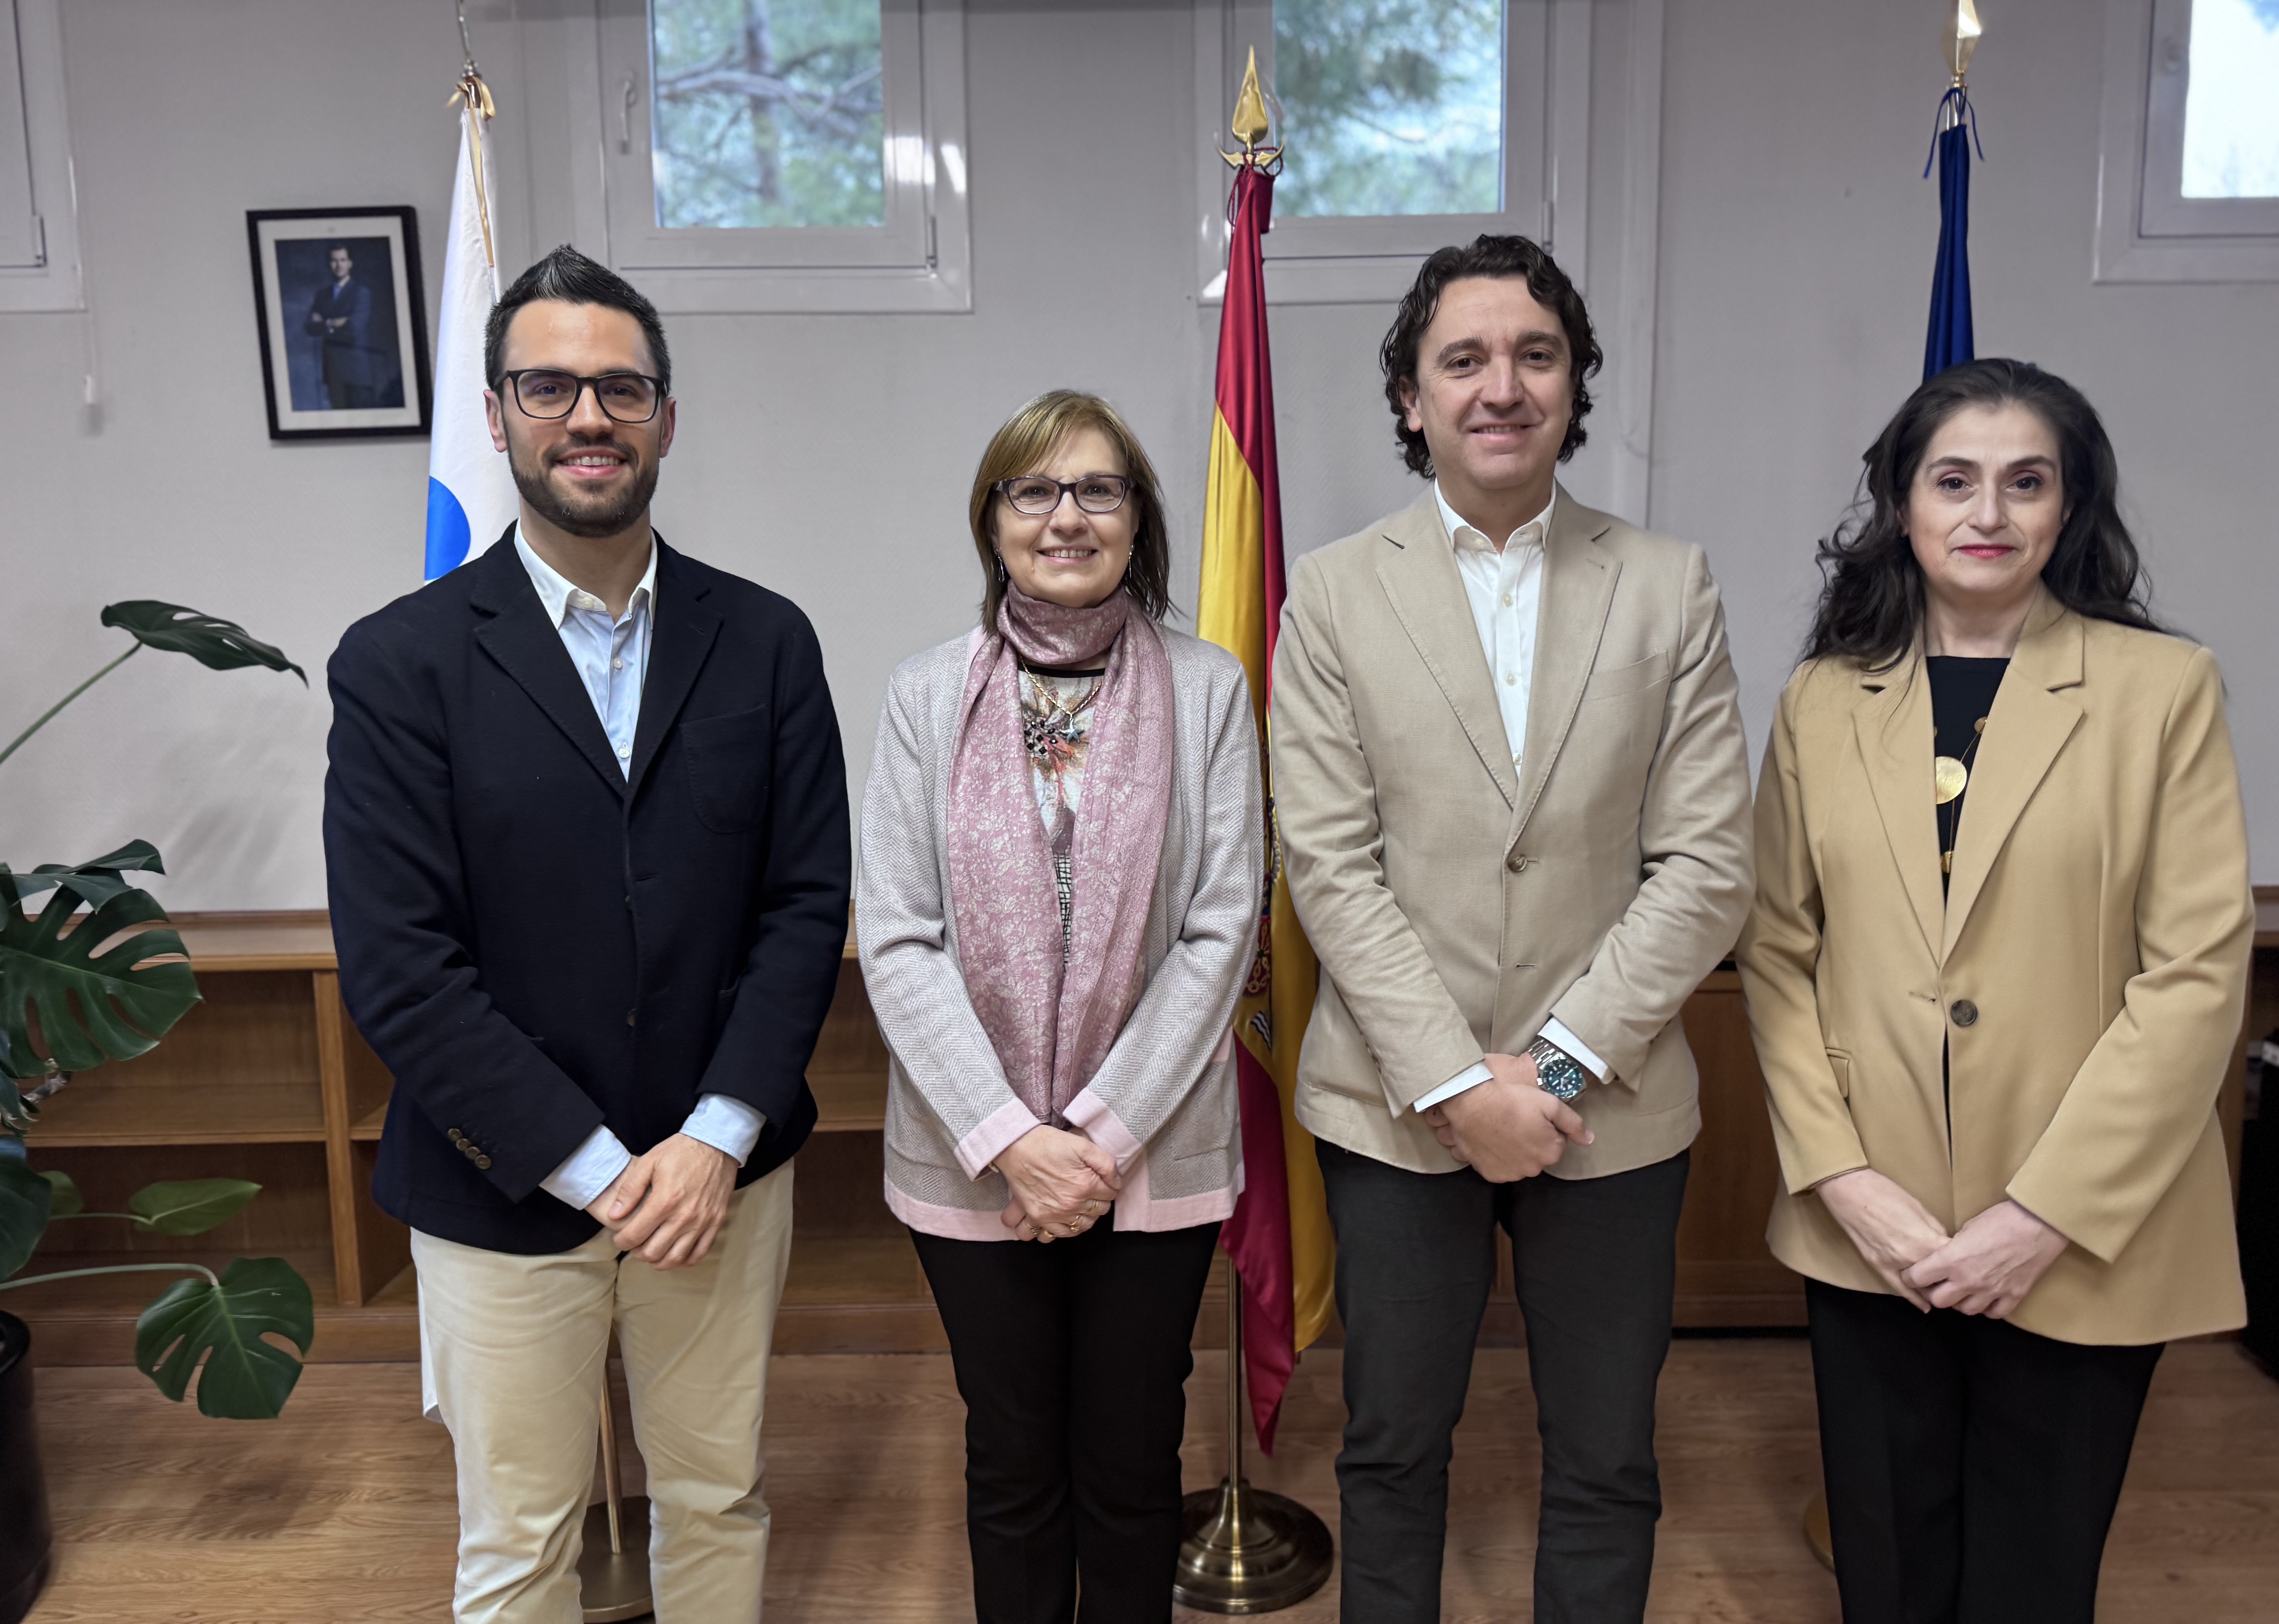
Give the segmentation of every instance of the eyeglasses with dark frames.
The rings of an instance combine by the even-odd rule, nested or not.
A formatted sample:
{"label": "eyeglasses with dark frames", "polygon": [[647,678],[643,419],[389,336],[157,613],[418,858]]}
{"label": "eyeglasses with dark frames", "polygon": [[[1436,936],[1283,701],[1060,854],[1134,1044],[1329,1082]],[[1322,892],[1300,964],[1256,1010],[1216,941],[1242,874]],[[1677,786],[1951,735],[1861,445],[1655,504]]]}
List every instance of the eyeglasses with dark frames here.
{"label": "eyeglasses with dark frames", "polygon": [[1000,480],[993,486],[1017,511],[1032,516],[1049,515],[1057,509],[1064,495],[1072,494],[1080,510],[1098,515],[1116,511],[1127,499],[1133,481],[1124,476],[1090,474],[1070,481],[1062,481],[1039,475],[1019,476]]}
{"label": "eyeglasses with dark frames", "polygon": [[590,387],[602,410],[615,422],[630,425],[646,423],[655,417],[663,396],[662,382],[656,378],[628,372],[585,377],[553,369],[522,369],[502,374],[502,382],[509,385],[523,414],[539,420],[560,420],[572,415],[582,395]]}

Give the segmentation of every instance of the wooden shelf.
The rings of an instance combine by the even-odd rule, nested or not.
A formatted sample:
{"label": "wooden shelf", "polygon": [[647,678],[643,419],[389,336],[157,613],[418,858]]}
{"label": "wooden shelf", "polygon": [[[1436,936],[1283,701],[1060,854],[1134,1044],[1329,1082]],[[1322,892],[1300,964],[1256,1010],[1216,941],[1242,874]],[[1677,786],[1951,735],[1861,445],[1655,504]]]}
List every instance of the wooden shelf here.
{"label": "wooden shelf", "polygon": [[378,1142],[382,1137],[388,1107],[387,1101],[382,1103],[355,1121],[350,1126],[349,1138],[353,1142]]}
{"label": "wooden shelf", "polygon": [[326,912],[319,911],[226,914],[188,913],[173,915],[172,922],[182,938],[196,973],[267,970],[328,970],[336,968],[334,948]]}
{"label": "wooden shelf", "polygon": [[882,1131],[887,1084],[884,1069],[840,1072],[810,1071],[807,1080],[818,1107],[816,1131]]}
{"label": "wooden shelf", "polygon": [[326,1138],[320,1096],[313,1083],[293,1081],[159,1087],[120,1086],[106,1067],[76,1082],[42,1106],[41,1123],[30,1135],[35,1150],[97,1145],[132,1145],[317,1143]]}

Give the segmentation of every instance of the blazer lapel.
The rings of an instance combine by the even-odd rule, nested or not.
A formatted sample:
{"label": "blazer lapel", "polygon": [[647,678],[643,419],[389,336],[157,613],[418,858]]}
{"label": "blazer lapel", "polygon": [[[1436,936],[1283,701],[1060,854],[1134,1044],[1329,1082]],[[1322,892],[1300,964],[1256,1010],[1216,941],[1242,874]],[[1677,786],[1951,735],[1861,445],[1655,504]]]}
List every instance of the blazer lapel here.
{"label": "blazer lapel", "polygon": [[1934,732],[1927,676],[1919,647],[1894,668],[1861,675],[1864,694],[1853,712],[1855,736],[1885,836],[1928,952],[1940,959],[1945,902],[1941,893],[1932,762]]}
{"label": "blazer lapel", "polygon": [[1997,695],[1970,771],[1947,897],[1941,957],[1953,951],[1991,869],[2023,810],[2083,716],[2082,706],[2067,690],[2078,687],[2083,679],[2084,634],[2081,620],[2045,594],[2032,615]]}
{"label": "blazer lapel", "polygon": [[609,745],[606,732],[556,628],[549,624],[535,591],[511,539],[503,539],[466,567],[480,575],[470,602],[484,618],[474,630],[477,641],[582,754],[616,793],[624,793],[626,781]]}
{"label": "blazer lapel", "polygon": [[1383,533],[1389,545],[1376,571],[1394,613],[1459,720],[1479,760],[1508,805],[1515,802],[1518,785],[1510,749],[1479,635],[1433,495],[1431,491],[1392,520]]}
{"label": "blazer lapel", "polygon": [[659,538],[657,578],[651,609],[651,649],[629,773],[629,792],[637,793],[664,738],[677,718],[716,640],[722,617],[705,604],[710,588],[695,585],[684,561]]}
{"label": "blazer lapel", "polygon": [[1539,799],[1582,701],[1611,607],[1621,566],[1595,544],[1611,525],[1612,519],[1574,501],[1561,488],[1545,548],[1535,655],[1530,689],[1523,781],[1506,850],[1516,846]]}

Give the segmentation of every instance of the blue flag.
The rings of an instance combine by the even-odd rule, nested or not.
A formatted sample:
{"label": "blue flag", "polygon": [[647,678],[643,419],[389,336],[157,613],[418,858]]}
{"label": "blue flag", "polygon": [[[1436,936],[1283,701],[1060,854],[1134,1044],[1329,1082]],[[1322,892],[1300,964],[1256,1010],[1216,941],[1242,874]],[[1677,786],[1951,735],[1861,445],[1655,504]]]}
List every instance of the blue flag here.
{"label": "blue flag", "polygon": [[1953,365],[1976,358],[1968,247],[1970,142],[1976,134],[1975,112],[1963,88],[1958,84],[1942,100],[1933,153],[1923,172],[1928,177],[1932,163],[1938,168],[1941,218],[1924,357],[1923,378],[1928,379]]}

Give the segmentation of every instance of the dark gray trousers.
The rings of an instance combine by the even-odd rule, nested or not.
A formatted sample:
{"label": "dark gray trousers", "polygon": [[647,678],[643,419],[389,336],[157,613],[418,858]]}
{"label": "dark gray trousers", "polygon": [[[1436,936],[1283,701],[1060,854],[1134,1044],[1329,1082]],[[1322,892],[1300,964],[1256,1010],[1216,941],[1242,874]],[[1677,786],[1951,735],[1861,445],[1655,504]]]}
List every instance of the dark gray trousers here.
{"label": "dark gray trousers", "polygon": [[1644,1618],[1661,1501],[1654,1440],[1655,1389],[1670,1337],[1677,1231],[1690,1155],[1590,1181],[1545,1176],[1495,1186],[1468,1168],[1446,1175],[1420,1175],[1317,1142],[1337,1248],[1336,1298],[1345,1325],[1344,1390],[1349,1415],[1337,1466],[1341,1506],[1341,1616],[1346,1624],[1438,1624],[1453,1431],[1463,1411],[1475,1343],[1494,1275],[1494,1228],[1511,1234],[1544,1468],[1533,1589],[1536,1624],[1623,1624]]}

